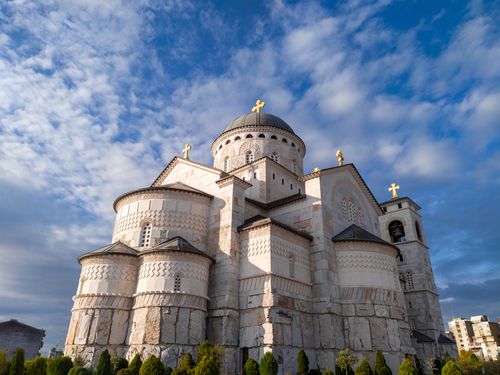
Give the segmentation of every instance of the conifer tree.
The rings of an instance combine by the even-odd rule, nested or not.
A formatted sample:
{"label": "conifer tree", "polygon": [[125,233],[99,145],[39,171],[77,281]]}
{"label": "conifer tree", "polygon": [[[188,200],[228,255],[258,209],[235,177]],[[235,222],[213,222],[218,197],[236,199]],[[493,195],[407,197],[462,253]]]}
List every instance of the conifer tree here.
{"label": "conifer tree", "polygon": [[275,358],[271,352],[267,352],[261,359],[259,367],[260,375],[277,375],[278,369],[278,364]]}
{"label": "conifer tree", "polygon": [[112,375],[111,364],[111,358],[109,353],[107,349],[106,349],[100,354],[95,372],[95,375]]}
{"label": "conifer tree", "polygon": [[418,371],[409,358],[406,358],[401,364],[399,368],[398,375],[418,375]]}
{"label": "conifer tree", "polygon": [[114,355],[111,358],[111,371],[112,375],[117,375],[117,374],[120,369],[124,369],[128,368],[128,361],[124,358]]}
{"label": "conifer tree", "polygon": [[376,362],[374,371],[374,375],[392,375],[392,372],[386,363],[385,358],[382,352],[377,350],[376,355]]}
{"label": "conifer tree", "polygon": [[25,362],[25,375],[46,375],[47,362],[46,358],[39,356],[38,356],[33,359]]}
{"label": "conifer tree", "polygon": [[220,366],[217,358],[212,355],[204,355],[201,360],[196,366],[194,370],[194,375],[219,375],[220,370]]}
{"label": "conifer tree", "polygon": [[24,373],[24,349],[20,348],[18,348],[15,353],[10,366],[10,370],[9,374],[12,375],[23,375]]}
{"label": "conifer tree", "polygon": [[300,350],[298,353],[297,358],[297,375],[308,375],[309,369],[309,361],[307,356],[304,350]]}
{"label": "conifer tree", "polygon": [[457,364],[453,361],[448,361],[442,369],[442,375],[463,375],[464,373]]}
{"label": "conifer tree", "polygon": [[361,363],[357,368],[355,371],[355,375],[372,375],[372,371],[370,366],[366,358],[363,358],[362,362]]}
{"label": "conifer tree", "polygon": [[139,375],[140,370],[142,365],[142,361],[140,356],[141,355],[137,353],[129,364],[128,370],[130,371],[131,375]]}
{"label": "conifer tree", "polygon": [[152,354],[149,358],[144,361],[139,372],[139,375],[165,375],[165,368],[159,358],[153,355]]}
{"label": "conifer tree", "polygon": [[346,348],[346,349],[341,350],[338,355],[336,360],[336,364],[340,367],[345,375],[349,375],[349,371],[352,367],[357,361],[357,357],[355,355],[350,349]]}
{"label": "conifer tree", "polygon": [[246,361],[243,370],[244,375],[259,375],[259,366],[257,362],[254,359],[250,358]]}
{"label": "conifer tree", "polygon": [[9,371],[9,364],[7,360],[7,356],[6,352],[0,351],[0,375],[8,375]]}
{"label": "conifer tree", "polygon": [[66,356],[56,358],[47,360],[47,375],[67,375],[73,366],[73,363],[70,357]]}

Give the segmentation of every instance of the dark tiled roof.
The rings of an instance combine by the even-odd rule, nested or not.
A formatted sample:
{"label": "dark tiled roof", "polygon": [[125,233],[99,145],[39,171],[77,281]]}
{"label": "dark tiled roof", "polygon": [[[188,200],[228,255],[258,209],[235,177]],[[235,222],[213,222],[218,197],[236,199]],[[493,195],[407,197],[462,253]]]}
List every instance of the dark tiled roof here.
{"label": "dark tiled roof", "polygon": [[213,257],[198,249],[183,238],[179,236],[177,236],[170,239],[165,240],[156,246],[150,249],[142,251],[139,255],[145,254],[153,252],[159,252],[163,251],[168,252],[181,252],[194,254],[202,256],[208,258],[213,261],[215,261]]}
{"label": "dark tiled roof", "polygon": [[254,200],[250,198],[245,198],[247,202],[248,202],[255,205],[260,208],[267,210],[271,209],[291,203],[296,201],[301,200],[306,198],[306,195],[304,194],[297,193],[284,198],[283,198],[273,201],[266,203],[260,202],[256,200]]}
{"label": "dark tiled roof", "polygon": [[89,256],[105,254],[111,254],[128,255],[135,256],[140,252],[120,241],[117,242],[107,245],[92,251],[85,253],[78,258],[80,261],[81,259]]}
{"label": "dark tiled roof", "polygon": [[453,340],[442,333],[441,333],[438,339],[438,343],[443,344],[451,344],[456,345],[456,344],[455,340]]}
{"label": "dark tiled roof", "polygon": [[242,127],[255,125],[260,126],[270,126],[282,129],[287,131],[293,134],[295,134],[293,130],[285,121],[278,117],[271,114],[266,113],[262,112],[258,113],[251,112],[240,116],[231,122],[223,131],[223,133],[234,129]]}
{"label": "dark tiled roof", "polygon": [[419,343],[424,342],[435,343],[435,340],[424,334],[416,330],[412,330],[411,333],[411,337],[417,339],[415,340]]}
{"label": "dark tiled roof", "polygon": [[268,217],[265,217],[261,215],[257,215],[245,221],[244,224],[238,227],[238,231],[242,231],[259,227],[264,225],[273,224],[298,235],[311,241],[313,238],[312,236],[305,232],[297,230],[291,226],[287,225],[275,220]]}
{"label": "dark tiled roof", "polygon": [[378,243],[389,246],[397,250],[400,257],[400,249],[393,245],[373,234],[360,227],[355,224],[353,224],[332,238],[332,242],[357,241],[362,241]]}
{"label": "dark tiled roof", "polygon": [[25,331],[34,331],[39,332],[44,334],[46,330],[36,328],[20,322],[15,319],[14,319],[9,320],[4,322],[0,322],[0,329],[6,329],[13,330],[13,329]]}
{"label": "dark tiled roof", "polygon": [[421,208],[417,203],[410,198],[408,197],[398,197],[400,198],[393,199],[380,203],[381,206],[401,202],[401,201],[408,200],[420,210]]}

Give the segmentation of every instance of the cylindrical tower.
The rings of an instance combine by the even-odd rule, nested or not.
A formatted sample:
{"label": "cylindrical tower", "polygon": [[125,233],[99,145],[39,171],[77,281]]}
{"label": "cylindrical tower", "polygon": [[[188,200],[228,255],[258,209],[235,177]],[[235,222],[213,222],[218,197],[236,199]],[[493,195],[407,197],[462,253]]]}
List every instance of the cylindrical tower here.
{"label": "cylindrical tower", "polygon": [[137,256],[138,251],[120,242],[115,243],[85,254],[80,257],[79,262],[82,266],[77,293],[73,298],[74,302],[71,319],[65,346],[65,354],[73,357],[78,356],[82,358],[89,364],[95,364],[101,350],[107,348],[119,354],[123,354],[126,350],[125,345],[128,321],[136,285],[138,261]]}
{"label": "cylindrical tower", "polygon": [[304,142],[298,137],[287,123],[278,117],[267,113],[257,113],[251,112],[236,119],[227,126],[222,133],[212,144],[211,151],[214,161],[214,167],[229,172],[243,165],[265,156],[269,157],[297,175],[303,175],[303,160],[306,150]]}
{"label": "cylindrical tower", "polygon": [[214,259],[198,249],[181,237],[176,237],[163,242],[155,247],[142,251],[139,256],[140,262],[139,273],[128,340],[129,348],[128,357],[132,357],[136,352],[146,357],[151,354],[159,356],[171,367],[175,367],[182,352],[192,352],[194,347],[202,342],[206,336],[205,328],[208,298],[208,288],[209,268]]}

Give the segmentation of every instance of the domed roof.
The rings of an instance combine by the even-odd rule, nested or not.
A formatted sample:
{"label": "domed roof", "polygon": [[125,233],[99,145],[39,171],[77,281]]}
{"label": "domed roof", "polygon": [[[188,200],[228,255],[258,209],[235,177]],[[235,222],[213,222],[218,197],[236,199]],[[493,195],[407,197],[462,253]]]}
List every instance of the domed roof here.
{"label": "domed roof", "polygon": [[225,128],[223,132],[227,132],[227,131],[242,127],[255,125],[264,126],[270,126],[282,129],[287,131],[293,134],[295,134],[293,130],[285,121],[278,117],[271,114],[260,112],[251,112],[244,115],[240,116],[234,120]]}

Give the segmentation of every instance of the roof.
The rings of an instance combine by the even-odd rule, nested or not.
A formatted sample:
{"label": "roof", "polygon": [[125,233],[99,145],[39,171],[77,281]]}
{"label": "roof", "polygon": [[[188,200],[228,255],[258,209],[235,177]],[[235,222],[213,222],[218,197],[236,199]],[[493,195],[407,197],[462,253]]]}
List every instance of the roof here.
{"label": "roof", "polygon": [[22,323],[15,319],[11,319],[9,320],[4,322],[0,322],[0,329],[8,329],[27,330],[39,332],[44,334],[46,330],[36,328],[26,324]]}
{"label": "roof", "polygon": [[288,225],[282,223],[271,218],[260,215],[257,215],[247,220],[242,225],[238,227],[238,231],[242,231],[257,228],[264,225],[273,224],[278,226],[284,229],[300,236],[310,241],[314,238],[307,233],[296,229]]}
{"label": "roof", "polygon": [[245,198],[246,201],[262,209],[267,210],[282,206],[300,200],[307,198],[305,194],[297,193],[277,200],[266,203],[260,202],[256,200],[249,198]]}
{"label": "roof", "polygon": [[398,197],[400,198],[393,199],[380,203],[381,206],[400,202],[406,200],[410,201],[419,211],[421,208],[417,203],[410,198],[408,197]]}
{"label": "roof", "polygon": [[164,241],[152,248],[142,251],[139,255],[155,252],[178,252],[189,253],[202,256],[207,258],[214,262],[215,260],[214,258],[202,251],[198,249],[182,237],[180,235],[175,237],[171,238]]}
{"label": "roof", "polygon": [[435,340],[424,334],[416,330],[412,330],[411,333],[411,337],[416,339],[417,341],[417,343],[426,342],[434,343],[435,341]]}
{"label": "roof", "polygon": [[256,112],[251,112],[240,116],[231,122],[223,131],[223,133],[234,129],[249,126],[255,125],[262,126],[270,126],[282,129],[287,131],[293,134],[295,134],[293,130],[285,121],[278,117],[271,114],[266,113],[262,112],[254,113]]}
{"label": "roof", "polygon": [[104,246],[86,253],[82,255],[78,258],[80,260],[85,257],[96,255],[109,254],[126,255],[135,256],[140,252],[120,241],[117,242]]}
{"label": "roof", "polygon": [[442,333],[441,333],[438,339],[438,343],[443,344],[451,344],[456,345],[456,342]]}
{"label": "roof", "polygon": [[399,248],[371,233],[362,228],[355,224],[353,224],[338,234],[334,236],[331,240],[334,242],[355,241],[363,241],[368,242],[377,243],[389,246],[397,250],[399,257],[401,254]]}

